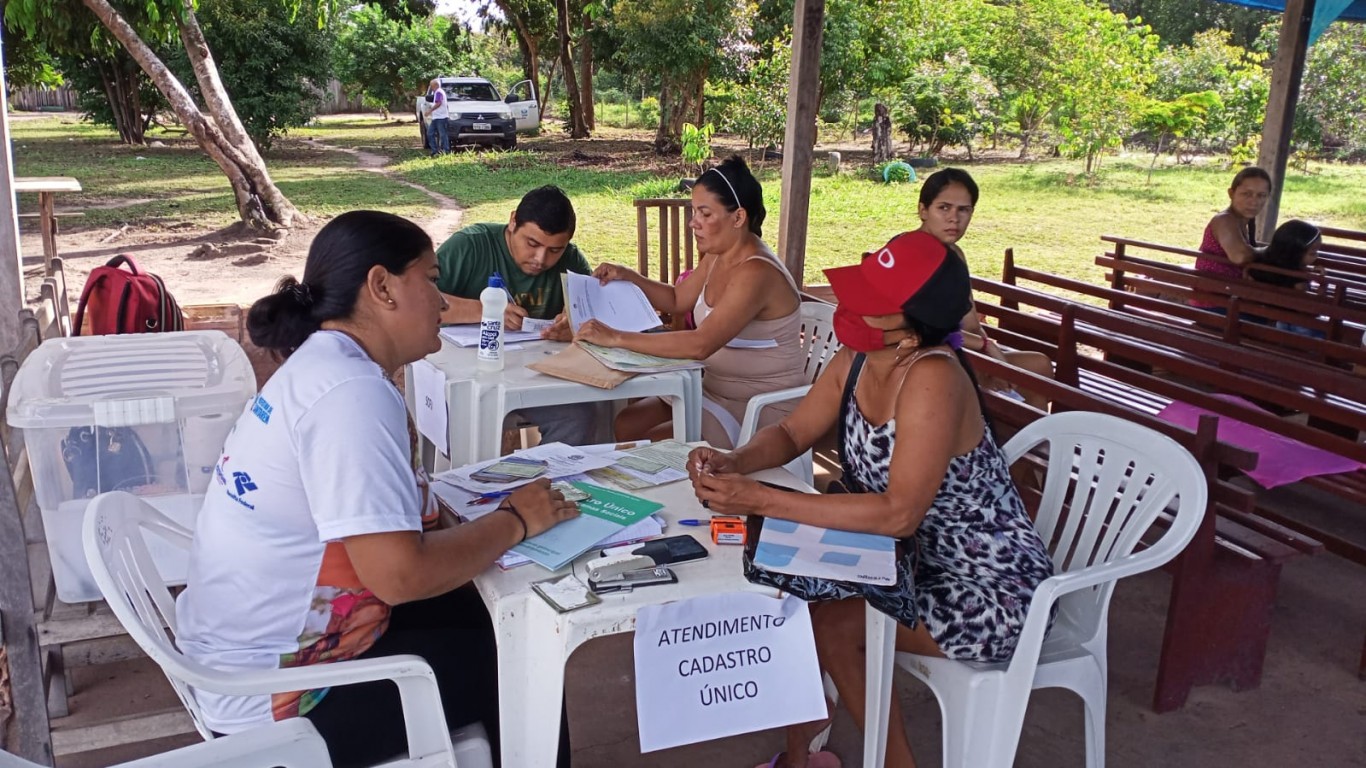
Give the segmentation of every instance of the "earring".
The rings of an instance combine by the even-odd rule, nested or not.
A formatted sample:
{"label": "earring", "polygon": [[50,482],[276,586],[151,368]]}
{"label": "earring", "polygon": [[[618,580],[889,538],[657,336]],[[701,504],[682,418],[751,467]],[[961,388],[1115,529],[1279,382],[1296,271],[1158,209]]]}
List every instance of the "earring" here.
{"label": "earring", "polygon": [[387,301],[388,304],[392,306],[396,304],[395,303],[394,299],[390,298]]}

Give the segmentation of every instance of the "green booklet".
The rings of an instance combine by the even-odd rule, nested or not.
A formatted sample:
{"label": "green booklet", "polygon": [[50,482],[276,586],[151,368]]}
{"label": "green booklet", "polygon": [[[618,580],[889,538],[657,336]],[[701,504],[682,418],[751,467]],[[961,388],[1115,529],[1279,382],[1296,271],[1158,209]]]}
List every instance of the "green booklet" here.
{"label": "green booklet", "polygon": [[577,502],[581,513],[579,517],[562,523],[515,546],[512,550],[551,570],[560,568],[604,539],[642,520],[662,508],[663,504],[625,493],[586,483],[574,482],[573,486],[588,494],[588,498]]}

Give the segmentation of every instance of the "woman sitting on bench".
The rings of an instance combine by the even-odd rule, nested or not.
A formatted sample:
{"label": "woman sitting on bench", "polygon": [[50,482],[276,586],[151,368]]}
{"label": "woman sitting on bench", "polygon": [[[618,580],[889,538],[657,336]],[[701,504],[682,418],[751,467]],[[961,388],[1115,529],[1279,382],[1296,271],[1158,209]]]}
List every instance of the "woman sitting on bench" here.
{"label": "woman sitting on bench", "polygon": [[[1195,269],[1211,276],[1242,279],[1244,266],[1255,261],[1255,219],[1265,205],[1271,190],[1271,177],[1265,170],[1253,165],[1237,172],[1228,191],[1230,202],[1228,207],[1214,216],[1205,228],[1199,251],[1212,257],[1196,259]],[[1226,309],[1215,303],[1196,299],[1191,301],[1192,306],[1223,315]]]}
{"label": "woman sitting on bench", "polygon": [[[947,168],[928,176],[920,192],[918,210],[921,223],[920,231],[932,235],[967,264],[966,256],[957,243],[965,235],[974,213],[979,191],[973,178],[963,169]],[[962,320],[963,344],[966,348],[983,353],[999,361],[1047,378],[1053,378],[1053,362],[1043,353],[1028,351],[1005,350],[988,336],[975,309],[971,307]],[[1047,399],[1029,391],[1017,393],[1011,384],[985,376],[982,383],[988,389],[1003,391],[1043,411],[1047,406]]]}
{"label": "woman sitting on bench", "polygon": [[[615,330],[593,319],[582,324],[575,339],[665,357],[705,360],[707,373],[703,380],[703,439],[714,446],[734,447],[748,401],[755,395],[805,384],[805,354],[801,342],[800,289],[786,267],[760,238],[765,214],[761,185],[738,155],[699,175],[692,189],[693,215],[689,224],[702,257],[696,269],[676,286],[654,281],[626,267],[610,263],[598,266],[593,275],[602,281],[627,280],[640,287],[655,310],[677,316],[692,312],[696,329],[664,333],[632,333]],[[662,398],[650,397],[632,403],[618,415],[615,427],[618,440],[663,439],[672,435],[671,409]],[[777,422],[794,407],[790,402],[763,409],[759,426]]]}

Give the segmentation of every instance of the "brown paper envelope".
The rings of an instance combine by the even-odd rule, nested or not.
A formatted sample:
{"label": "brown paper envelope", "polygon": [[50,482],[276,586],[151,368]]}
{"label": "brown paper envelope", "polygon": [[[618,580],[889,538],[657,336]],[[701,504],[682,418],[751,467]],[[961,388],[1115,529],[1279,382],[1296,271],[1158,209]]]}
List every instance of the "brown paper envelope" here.
{"label": "brown paper envelope", "polygon": [[608,368],[577,344],[570,344],[554,355],[526,365],[531,369],[544,374],[604,389],[611,389],[631,378],[633,374],[618,371]]}

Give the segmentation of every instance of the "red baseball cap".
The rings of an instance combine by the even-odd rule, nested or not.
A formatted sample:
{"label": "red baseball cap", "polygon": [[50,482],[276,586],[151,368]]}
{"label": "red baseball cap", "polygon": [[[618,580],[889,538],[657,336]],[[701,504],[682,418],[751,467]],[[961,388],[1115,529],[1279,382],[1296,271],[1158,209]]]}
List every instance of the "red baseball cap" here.
{"label": "red baseball cap", "polygon": [[950,253],[947,247],[927,232],[915,231],[898,235],[877,251],[865,253],[860,264],[823,270],[841,307],[863,316],[878,316],[902,313],[908,314],[935,328],[955,328],[971,308],[970,284],[966,265]]}

